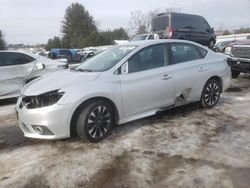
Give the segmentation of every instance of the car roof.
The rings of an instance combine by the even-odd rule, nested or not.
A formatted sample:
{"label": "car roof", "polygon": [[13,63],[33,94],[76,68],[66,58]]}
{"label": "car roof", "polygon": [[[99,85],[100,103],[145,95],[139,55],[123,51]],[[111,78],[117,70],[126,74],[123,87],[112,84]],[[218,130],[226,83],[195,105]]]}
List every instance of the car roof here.
{"label": "car roof", "polygon": [[0,50],[0,53],[3,52],[18,53],[20,53],[25,54],[30,56],[35,57],[35,54],[30,53],[25,51],[17,50]]}
{"label": "car roof", "polygon": [[194,42],[185,40],[171,39],[160,39],[156,40],[145,40],[137,41],[133,41],[126,43],[118,45],[119,46],[124,46],[126,45],[131,46],[135,45],[133,46],[145,47],[147,46],[156,44],[169,43],[175,42],[180,43],[187,43],[195,45],[201,47],[205,49],[207,49],[207,47],[206,47]]}

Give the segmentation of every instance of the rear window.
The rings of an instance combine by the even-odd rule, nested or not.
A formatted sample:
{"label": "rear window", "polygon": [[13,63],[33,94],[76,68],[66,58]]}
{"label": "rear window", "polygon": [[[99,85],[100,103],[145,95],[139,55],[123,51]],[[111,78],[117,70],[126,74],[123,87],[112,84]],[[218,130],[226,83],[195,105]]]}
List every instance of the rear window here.
{"label": "rear window", "polygon": [[169,27],[169,16],[167,15],[163,16],[153,18],[152,23],[152,31],[157,31],[164,30],[168,29],[166,28]]}
{"label": "rear window", "polygon": [[172,22],[172,27],[175,29],[194,29],[195,27],[194,21],[193,17],[189,16],[179,15],[173,15]]}

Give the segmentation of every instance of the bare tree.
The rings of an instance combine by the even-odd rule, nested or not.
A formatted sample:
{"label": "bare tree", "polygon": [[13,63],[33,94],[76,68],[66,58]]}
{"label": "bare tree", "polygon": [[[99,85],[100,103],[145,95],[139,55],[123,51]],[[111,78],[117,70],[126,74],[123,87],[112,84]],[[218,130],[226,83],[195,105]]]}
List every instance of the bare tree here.
{"label": "bare tree", "polygon": [[142,34],[150,32],[151,27],[151,23],[153,16],[155,16],[158,12],[159,14],[159,10],[155,10],[147,13],[143,13],[140,11],[135,11],[131,12],[131,15],[130,28],[136,31],[135,33],[138,34]]}

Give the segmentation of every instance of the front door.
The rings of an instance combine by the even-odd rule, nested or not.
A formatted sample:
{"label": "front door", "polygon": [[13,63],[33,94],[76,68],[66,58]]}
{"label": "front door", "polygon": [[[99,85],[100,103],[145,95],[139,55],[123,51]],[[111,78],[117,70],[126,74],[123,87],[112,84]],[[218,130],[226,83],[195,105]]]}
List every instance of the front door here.
{"label": "front door", "polygon": [[120,75],[121,87],[123,103],[123,109],[125,116],[124,118],[135,115],[148,112],[162,107],[173,105],[174,101],[174,83],[172,77],[172,73],[168,71],[168,64],[169,60],[166,45],[156,45],[144,48],[131,57],[121,68],[122,70]]}

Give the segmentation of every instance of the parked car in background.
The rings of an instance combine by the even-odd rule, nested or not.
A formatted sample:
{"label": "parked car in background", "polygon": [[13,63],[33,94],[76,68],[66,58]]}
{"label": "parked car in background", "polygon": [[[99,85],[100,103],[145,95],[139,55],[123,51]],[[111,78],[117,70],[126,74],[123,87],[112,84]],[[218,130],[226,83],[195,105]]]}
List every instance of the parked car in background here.
{"label": "parked car in background", "polygon": [[48,59],[49,55],[49,51],[44,51],[37,54],[44,57],[47,57]]}
{"label": "parked car in background", "polygon": [[84,55],[79,51],[81,50],[75,49],[70,49],[68,50],[67,61],[69,63],[77,63],[81,62],[81,59]]}
{"label": "parked car in background", "polygon": [[51,48],[51,52],[50,50],[48,57],[49,55],[49,58],[53,59],[57,59],[64,58],[66,59],[69,52],[68,53],[68,49],[54,48],[52,50]]}
{"label": "parked car in background", "polygon": [[10,98],[19,96],[20,90],[26,83],[48,72],[51,72],[67,68],[67,64],[53,61],[47,58],[37,55],[29,54],[21,52],[13,51],[0,51],[0,99]]}
{"label": "parked car in background", "polygon": [[225,53],[225,49],[227,46],[228,45],[229,45],[234,42],[235,42],[235,40],[231,40],[229,41],[225,41],[217,43],[215,45],[213,48],[214,51],[216,52]]}
{"label": "parked car in background", "polygon": [[233,78],[237,78],[240,74],[241,72],[244,73],[249,73],[250,71],[250,39],[246,39],[244,40],[240,40],[235,42],[231,44],[226,47],[225,52],[228,56],[227,60],[229,65],[230,65],[232,72],[232,74]]}
{"label": "parked car in background", "polygon": [[[71,134],[75,132],[83,139],[87,138],[90,142],[98,142],[108,136],[115,124],[121,124],[141,118],[156,114],[156,112],[183,105],[196,101],[200,101],[201,105],[206,108],[211,108],[216,105],[219,100],[221,92],[225,90],[230,86],[231,80],[231,71],[225,59],[225,55],[216,53],[198,44],[192,42],[180,40],[147,40],[145,41],[132,42],[122,45],[116,45],[106,50],[83,63],[74,69],[62,71],[36,79],[24,87],[18,100],[16,107],[18,113],[20,126],[26,137],[46,139],[60,139],[70,137]],[[56,82],[51,82],[51,80],[56,80]]]}
{"label": "parked car in background", "polygon": [[155,16],[152,20],[152,31],[154,34],[158,34],[160,38],[177,39],[182,39],[196,42],[200,44],[208,46],[209,48],[213,48],[216,42],[216,36],[213,27],[212,29],[206,20],[206,19],[201,16],[197,15],[188,14],[176,13],[163,13]]}
{"label": "parked car in background", "polygon": [[145,40],[149,40],[158,39],[158,36],[155,34],[144,34],[140,35],[137,35],[132,38],[131,41],[136,41]]}

